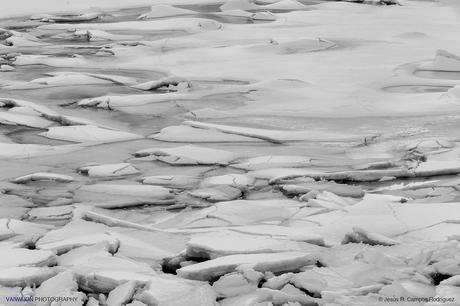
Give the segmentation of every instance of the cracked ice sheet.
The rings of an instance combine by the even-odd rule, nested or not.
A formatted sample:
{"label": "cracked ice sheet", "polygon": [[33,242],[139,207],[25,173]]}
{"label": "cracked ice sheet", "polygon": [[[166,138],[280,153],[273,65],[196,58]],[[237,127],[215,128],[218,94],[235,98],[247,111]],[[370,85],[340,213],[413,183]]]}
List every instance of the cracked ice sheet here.
{"label": "cracked ice sheet", "polygon": [[[451,235],[451,234],[455,232],[455,227],[454,229],[455,224],[451,223],[441,223],[441,224],[426,228],[424,227],[422,229],[413,231],[409,234],[404,235],[400,237],[393,237],[397,239],[408,238],[413,239],[411,238],[419,239],[419,237],[424,237],[422,238],[428,237],[428,239],[432,239],[436,240],[441,239],[439,240],[444,239],[447,234]],[[352,220],[348,223],[355,225],[363,225],[359,223],[364,221],[360,217],[371,219],[376,217],[374,216],[380,217],[379,214],[381,212],[377,206],[377,203],[375,205],[371,205],[365,209],[358,204],[358,206],[355,211],[353,208],[349,208],[350,210],[347,217],[344,219],[348,220]],[[416,209],[415,208],[412,203],[411,205],[407,207],[403,207],[403,205],[408,205],[406,204],[390,203],[388,204],[383,201],[382,202],[378,201],[375,202],[383,203],[382,205],[385,206],[389,206],[387,207],[383,207],[382,210],[383,219],[386,218],[390,219],[395,217],[389,214],[393,211],[390,210],[394,209],[396,212],[396,217],[397,215],[399,220],[400,219],[404,221],[408,218],[408,214],[412,216],[412,208]],[[443,211],[441,212],[436,212],[436,214],[431,214],[431,212],[434,208],[433,209],[434,205],[430,206],[432,204],[430,204],[424,209],[422,205],[426,205],[424,204],[418,204],[421,205],[417,207],[417,210],[420,206],[421,210],[420,216],[421,214],[422,216],[429,215],[431,219],[427,220],[430,221],[436,221],[433,219],[442,219],[445,215],[444,209],[452,211],[450,212],[454,212],[449,215],[449,219],[451,217],[455,217],[455,208],[453,208],[453,205],[447,206],[446,205],[443,209],[444,204],[435,204],[440,207],[439,210]],[[333,96],[337,96],[341,95],[347,99],[349,103],[351,101],[347,94],[351,95],[349,96],[354,96],[354,98],[359,97],[359,92],[353,91],[355,89],[362,85],[362,84],[357,81],[361,81],[357,79],[355,75],[351,80],[346,79],[345,82],[347,84],[351,87],[349,87],[349,92],[346,92],[347,89],[345,87],[341,88],[338,89],[335,93],[333,88],[333,93],[330,94],[331,98]],[[357,11],[359,10],[363,12],[363,19],[356,18],[355,23],[359,23],[360,24],[362,20],[362,22],[368,22],[370,20],[366,21],[367,16],[365,16],[367,12],[366,10],[370,10],[371,15],[375,13],[378,14],[377,19],[378,20],[386,16],[386,12],[382,12],[374,10],[374,8],[368,8],[364,9],[358,8],[352,8]],[[320,74],[324,72],[320,71],[317,73],[314,71],[316,73],[310,73],[313,71],[308,71],[311,75],[311,79],[306,80],[309,81],[316,81],[311,83],[312,85],[307,86],[306,88],[312,87],[315,91],[318,87],[325,88],[325,83],[317,81],[319,80],[319,78],[318,73]],[[325,221],[330,217],[339,216],[340,216],[346,213],[324,213],[326,214],[316,216],[314,217],[310,217],[312,220],[316,221],[321,219],[324,223],[329,223]],[[345,66],[349,64],[346,63],[338,62],[338,56],[337,58],[333,56],[331,59],[332,64],[335,64],[337,69],[345,69],[344,65]],[[365,226],[364,227],[368,230],[372,230],[372,232],[377,233],[383,233],[388,234],[386,232],[379,227],[378,228],[379,223],[374,226],[377,228],[369,228]],[[335,231],[334,225],[331,226],[331,224],[326,224],[326,230],[330,230],[333,234],[337,233]],[[268,60],[269,60],[269,58],[267,54],[270,54],[270,52],[264,53],[268,50],[263,50],[265,51],[260,53],[262,53],[263,61]],[[244,46],[240,48],[242,49],[241,53],[245,52],[254,51],[254,50],[246,46]],[[307,229],[307,230],[303,228],[300,230],[303,232],[308,232],[308,230],[312,230],[312,232],[314,232],[316,227],[320,227],[318,226],[312,226]],[[258,215],[259,211],[264,211],[263,206],[262,208],[254,212],[252,212],[248,213],[252,216],[253,215],[259,217]],[[420,221],[419,223],[415,224],[411,224],[411,226],[413,226],[417,228],[419,226],[425,226],[424,221]],[[146,145],[144,141],[142,148],[153,146],[160,147],[162,147],[162,145],[157,145],[155,142],[155,145],[151,144]],[[209,213],[211,214],[215,213],[212,209],[215,207],[211,207],[211,210],[203,210],[204,215],[205,215]],[[305,13],[297,13],[291,14],[289,13],[284,15],[290,18],[289,16],[298,16],[295,14],[298,14],[304,16]],[[308,220],[310,218],[309,217],[305,217],[305,214],[298,214],[297,217],[302,219],[304,218]],[[361,269],[363,270],[359,270],[365,277],[369,269]],[[252,229],[250,231],[259,233],[269,231],[269,230],[264,231],[260,229],[256,230]],[[396,230],[398,230],[401,225],[402,224],[398,224],[397,219],[393,220],[396,225]],[[262,220],[261,221],[262,223],[267,222],[272,224],[273,220],[269,218],[266,220]],[[325,10],[335,10],[333,6],[325,6]],[[322,52],[318,52],[318,54],[312,55],[316,58],[316,60],[320,60],[320,53]],[[246,210],[238,207],[235,207],[235,209],[241,210],[241,213],[244,214],[246,213]],[[127,149],[127,153],[126,155],[135,151],[135,149],[131,147],[128,151]],[[116,150],[119,147],[111,147],[110,150],[106,150],[107,152]],[[369,45],[374,43],[370,41],[367,41],[369,42],[364,42],[368,44],[368,45],[364,47],[369,49]],[[416,45],[415,40],[411,42],[413,43],[408,43],[410,47]],[[339,50],[328,50],[330,51],[325,51],[331,54],[332,52],[336,52],[339,53]],[[426,53],[426,58],[431,57],[432,57],[433,53]],[[364,46],[359,46],[358,42],[356,47],[357,49],[362,51],[364,51],[360,49]],[[259,96],[255,93],[254,92],[253,97],[260,99],[261,96]],[[281,58],[281,56],[285,56],[286,55],[282,55],[278,54],[278,55],[272,57],[275,58]],[[105,155],[104,153],[104,158],[112,158],[110,154]],[[302,56],[299,54],[290,54],[298,58]],[[352,75],[355,73],[357,69],[350,69]],[[300,221],[296,223],[294,217],[294,223],[290,220],[289,224],[298,224]],[[293,238],[287,234],[291,234],[290,233],[286,233],[286,237],[291,237],[287,240],[293,240],[295,239],[290,239]],[[413,52],[420,55],[424,52],[417,51],[417,50]],[[301,154],[310,154],[311,152],[306,150]],[[388,59],[384,58],[382,61],[388,64]],[[84,163],[82,161],[78,161],[78,166],[80,166]],[[350,28],[356,25],[346,25],[343,27],[347,27]],[[381,55],[378,51],[374,55],[377,56],[381,57]],[[112,161],[117,163],[121,162],[121,159],[120,159]],[[190,69],[190,65],[191,64],[186,63],[185,62],[184,67],[185,67],[189,66]],[[168,252],[164,252],[166,253],[161,253],[160,252],[159,257],[164,256],[161,254],[168,254]],[[300,97],[294,95],[294,99],[291,100],[294,101],[298,98]],[[394,11],[398,12],[401,8],[395,8]],[[183,60],[187,58],[180,58],[181,54],[179,52],[179,60],[181,59]],[[220,65],[224,65],[226,64],[216,63],[214,64],[218,66]],[[443,39],[445,39],[444,38],[439,38],[434,38],[439,41]],[[387,46],[383,44],[379,47],[384,48]],[[325,69],[329,71],[330,73],[332,69],[331,70],[330,67]],[[122,53],[123,53],[123,49],[117,49]],[[280,214],[282,218],[284,216],[284,212]],[[353,268],[357,268],[354,266],[350,267],[352,268],[347,268],[353,270]],[[293,73],[296,74],[301,72],[294,71]],[[391,35],[392,30],[389,30],[389,35]],[[382,75],[386,77],[386,73],[382,73]],[[281,97],[283,96],[281,93],[277,96]],[[304,18],[304,22],[306,20],[311,21],[306,18]],[[374,22],[371,24],[378,24],[380,23]],[[372,57],[373,55],[368,54],[367,56]],[[259,111],[258,109],[254,108],[254,111]],[[250,220],[249,223],[252,224],[253,220]],[[441,233],[441,231],[444,231],[445,229],[446,233]],[[412,25],[408,25],[409,28],[413,27]],[[265,49],[267,49],[271,48],[271,46],[269,46]],[[324,82],[327,82],[326,78],[324,78]],[[281,100],[277,102],[281,101],[285,102],[285,99]],[[216,173],[218,174],[213,174],[215,175],[219,175],[222,173]],[[197,226],[201,225],[197,221]],[[209,67],[210,63],[205,64]],[[184,68],[174,68],[177,69],[186,69]],[[403,43],[403,40],[400,39],[400,42]],[[366,211],[367,208],[369,208],[369,212]],[[342,5],[344,4],[337,4],[342,7]],[[291,227],[294,229],[298,229],[299,228]],[[433,37],[434,35],[434,30],[432,33]],[[300,62],[298,63],[303,63],[307,61],[302,61],[304,62]],[[314,66],[313,64],[309,64],[310,66]],[[104,160],[105,164],[108,160]],[[156,175],[159,173],[151,173]],[[416,215],[413,215],[414,219],[415,219]],[[259,222],[260,220],[256,220],[255,222]],[[391,224],[387,227],[391,228]],[[333,14],[338,14],[338,11]],[[316,27],[317,30],[319,30],[319,27]],[[340,43],[340,40],[337,40],[338,43]],[[343,86],[340,84],[336,85],[339,86]],[[431,96],[436,97],[436,94]],[[275,208],[278,209],[282,209],[279,207]],[[306,208],[307,211],[311,208]],[[446,22],[450,21],[449,20],[448,21],[446,17]],[[351,84],[352,82],[356,82],[356,85],[355,83]],[[241,149],[237,150],[235,150],[239,152]],[[89,162],[86,160],[84,160],[84,162]],[[409,207],[411,211],[407,211],[405,210],[409,210]],[[152,250],[148,249],[150,250],[145,253],[147,253]],[[330,38],[334,41],[333,37]],[[264,111],[265,110],[260,110],[260,112]],[[375,223],[380,220],[375,220],[373,221],[377,221]],[[439,236],[434,236],[434,234],[438,235]],[[432,4],[435,6],[436,8],[436,4]],[[343,6],[343,7],[347,7],[348,9],[348,6]],[[210,33],[206,34],[210,36]],[[393,44],[387,44],[391,46]],[[261,46],[257,46],[258,49]],[[329,59],[327,59],[327,62],[329,62]],[[362,67],[358,68],[362,70]],[[388,68],[388,71],[390,71],[390,68]],[[199,70],[197,73],[201,73]],[[267,110],[269,111],[273,111],[273,109],[271,110]],[[272,154],[272,151],[270,151],[270,154]],[[265,155],[268,152],[264,152]],[[180,221],[180,218],[176,219]],[[278,226],[279,229],[282,226]],[[347,232],[343,232],[344,235]],[[345,17],[344,19],[348,18],[349,17]],[[215,230],[213,229],[207,229],[210,230]],[[403,96],[398,94],[397,94],[399,96]],[[105,148],[110,148],[106,146]],[[316,13],[311,13],[314,14],[318,14]],[[420,18],[418,17],[413,17],[416,18]],[[234,72],[235,72],[236,75],[236,69]],[[426,96],[424,95],[419,95],[422,96]],[[359,102],[359,99],[356,100]],[[421,5],[425,5],[427,4],[423,4]],[[420,13],[420,9],[418,12]],[[363,23],[361,26],[364,24],[366,23]],[[393,39],[393,37],[389,38]],[[363,54],[359,54],[357,55],[361,55]],[[367,60],[367,58],[363,61]],[[250,71],[251,67],[249,67]],[[275,83],[271,83],[272,85]],[[388,97],[391,95],[387,95]],[[289,108],[288,106],[285,108]],[[272,150],[276,150],[278,149],[274,149]],[[248,204],[250,203],[246,203],[244,204]],[[304,204],[306,203],[302,203],[300,204]],[[361,215],[365,215],[364,217]],[[241,216],[237,216],[238,218]],[[189,72],[192,73],[193,71]],[[225,27],[224,30],[226,30]],[[393,61],[396,62],[396,60]],[[282,106],[285,107],[285,105]],[[233,151],[233,149],[230,150]],[[286,152],[283,153],[286,154]],[[289,153],[292,154],[292,152]],[[71,162],[74,163],[74,161]],[[427,234],[424,233],[427,232]],[[414,235],[414,237],[411,236]],[[141,246],[141,244],[138,245]],[[372,269],[372,267],[369,268]],[[203,34],[198,34],[201,35]],[[319,34],[314,34],[317,35]],[[343,44],[343,39],[342,42]],[[416,59],[411,59],[414,60]],[[392,66],[395,67],[397,66]],[[368,73],[363,73],[366,74]],[[333,75],[332,78],[334,77]],[[301,94],[303,93],[298,93]],[[95,149],[90,149],[93,150]],[[71,159],[70,157],[69,160]],[[391,207],[392,209],[389,208]],[[175,225],[174,223],[173,226]],[[363,224],[366,225],[368,224]],[[137,254],[132,254],[135,255]],[[99,261],[98,264],[100,263]],[[364,267],[367,268],[369,267]]]}
{"label": "cracked ice sheet", "polygon": [[[288,54],[289,56],[279,54],[254,52],[241,47],[187,49],[161,54],[161,60],[147,47],[114,47],[117,59],[116,65],[127,68],[166,70],[182,76],[203,77],[231,77],[239,79],[256,79],[263,75],[269,78],[295,78],[306,81],[312,84],[308,90],[296,90],[291,88],[289,106],[278,101],[286,101],[286,91],[268,95],[251,94],[252,102],[226,114],[232,116],[252,114],[280,114],[296,116],[304,115],[313,116],[332,116],[333,112],[342,116],[355,116],[393,113],[396,108],[399,115],[409,112],[432,113],[448,112],[457,108],[438,93],[408,94],[382,92],[378,87],[379,82],[392,76],[392,70],[399,65],[432,56],[433,52],[430,46],[434,45],[451,49],[455,47],[449,44],[455,34],[448,31],[441,37],[435,33],[435,29],[446,23],[455,26],[458,22],[453,14],[448,8],[430,3],[423,3],[384,10],[378,7],[360,6],[347,3],[318,5],[319,10],[287,13],[283,15],[283,20],[274,24],[250,25],[251,31],[238,25],[227,25],[221,30],[213,30],[194,35],[193,38],[213,42],[224,35],[229,38],[242,36],[242,30],[246,39],[256,39],[280,36],[295,39],[306,36],[315,37],[319,31],[323,37],[333,38],[343,36],[344,27],[357,38],[342,40],[343,46],[339,52],[332,50],[324,52]],[[436,13],[443,16],[441,24],[425,26],[416,22],[408,27],[406,23],[400,24],[407,14],[407,10],[411,10],[410,14],[420,16]],[[400,35],[413,31],[426,33],[432,43],[428,44],[422,39],[400,39]],[[393,23],[396,27],[376,26],[375,17]],[[327,20],[336,20],[339,13],[341,22],[339,27],[335,22],[331,24]],[[89,24],[94,28],[113,26],[105,24]],[[87,66],[98,64],[85,59],[82,65]],[[361,24],[373,24],[372,32]],[[309,20],[309,26],[305,26],[304,20]],[[374,36],[380,37],[381,41],[375,41]],[[326,57],[329,65],[324,65]],[[267,61],[276,64],[266,65]],[[309,106],[305,109],[305,100]],[[379,56],[383,52],[385,57]]]}
{"label": "cracked ice sheet", "polygon": [[[83,0],[62,2],[61,0],[39,0],[32,2],[25,0],[18,0],[3,7],[0,13],[0,17],[18,16],[30,14],[47,13],[56,13],[81,11],[85,11],[91,7],[95,7],[103,9],[108,9],[145,6],[163,3],[168,4],[172,4],[172,2],[168,0],[157,1],[147,0],[131,0],[127,2],[124,0]],[[210,1],[190,0],[175,0],[174,3],[189,3],[212,2]],[[212,1],[214,3],[219,1]]]}
{"label": "cracked ice sheet", "polygon": [[141,30],[148,31],[146,30],[165,31],[183,31],[193,33],[202,31],[219,29],[221,24],[213,20],[202,18],[181,18],[179,19],[167,19],[143,21],[133,21],[109,23],[93,23],[81,24],[76,26],[71,24],[49,24],[40,26],[39,29],[48,30],[66,30],[75,28],[85,30]]}
{"label": "cracked ice sheet", "polygon": [[[236,25],[225,24],[222,29],[205,31],[186,38],[209,42],[209,47],[189,48],[158,54],[146,46],[130,47],[114,46],[117,60],[115,65],[125,68],[164,70],[183,77],[257,79],[264,75],[265,79],[298,79],[310,83],[308,90],[293,88],[268,95],[249,94],[255,100],[242,107],[227,112],[231,117],[244,114],[306,116],[369,116],[389,114],[400,115],[411,113],[446,113],[457,109],[457,105],[437,93],[421,93],[409,95],[405,93],[385,92],[378,87],[384,80],[392,77],[394,68],[403,64],[434,57],[433,46],[448,49],[455,53],[459,51],[451,42],[455,41],[457,33],[453,30],[460,23],[450,8],[439,4],[427,2],[407,2],[406,6],[386,8],[346,3],[327,3],[316,6],[317,10],[292,12],[283,14],[281,20],[268,24]],[[337,49],[315,52],[284,54],[276,54],[272,52],[255,52],[246,45],[231,45],[225,48],[210,48],[216,41],[221,41],[223,36],[230,40],[243,38],[260,43],[260,39],[270,38],[299,41],[299,37],[316,38],[320,35],[340,45]],[[419,32],[426,34],[426,38],[412,39],[401,37],[404,33]],[[127,25],[98,24],[87,24],[96,30]],[[422,22],[422,18],[427,15],[443,16],[429,24]],[[134,27],[144,27],[153,26],[155,21],[142,24],[128,23]],[[168,22],[159,25],[164,29],[178,26]],[[353,33],[353,38],[343,38],[344,33]],[[411,22],[407,22],[407,15],[413,16]],[[443,36],[438,35],[440,27],[443,31]],[[290,98],[287,104],[286,93]],[[388,27],[389,23],[395,26]]]}
{"label": "cracked ice sheet", "polygon": [[[399,198],[391,196],[373,195],[368,194],[362,201],[352,206],[347,207],[343,210],[308,216],[301,219],[321,224],[320,226],[311,228],[311,232],[321,235],[326,238],[326,243],[339,244],[343,239],[345,234],[352,231],[352,227],[360,227],[370,232],[384,235],[397,240],[404,239],[404,236],[413,237],[418,236],[410,233],[422,230],[428,234],[430,234],[429,228],[444,223],[460,223],[460,209],[457,203],[431,203],[427,204],[407,203],[400,203]],[[434,231],[430,237],[425,237],[425,239],[432,240],[445,239],[452,234],[448,231],[442,236],[438,231]]]}
{"label": "cracked ice sheet", "polygon": [[[221,227],[260,224],[281,224],[294,218],[300,212],[306,216],[320,212],[325,210],[322,208],[310,207],[306,207],[305,203],[287,199],[269,199],[267,200],[239,200],[220,202],[201,210],[185,210],[159,221],[155,226],[166,228],[188,229],[201,228],[205,231],[212,231],[213,228],[208,228],[211,224],[214,228]],[[313,241],[319,238],[315,235],[309,236],[305,234],[305,241]]]}

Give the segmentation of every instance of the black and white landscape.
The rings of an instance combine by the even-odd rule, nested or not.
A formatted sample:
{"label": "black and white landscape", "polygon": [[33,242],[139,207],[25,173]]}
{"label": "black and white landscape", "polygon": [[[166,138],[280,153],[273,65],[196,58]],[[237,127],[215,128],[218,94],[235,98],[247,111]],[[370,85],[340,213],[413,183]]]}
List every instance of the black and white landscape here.
{"label": "black and white landscape", "polygon": [[2,0],[0,8],[0,305],[79,306],[287,306],[460,305],[460,1],[438,0],[112,0]]}

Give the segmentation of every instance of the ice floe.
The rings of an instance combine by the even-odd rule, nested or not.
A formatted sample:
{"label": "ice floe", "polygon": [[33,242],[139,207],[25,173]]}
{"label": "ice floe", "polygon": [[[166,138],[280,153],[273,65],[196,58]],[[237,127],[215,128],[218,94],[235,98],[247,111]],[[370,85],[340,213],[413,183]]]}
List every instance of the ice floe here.
{"label": "ice floe", "polygon": [[170,189],[160,186],[140,185],[130,184],[132,185],[108,184],[94,184],[92,185],[85,185],[76,190],[74,199],[77,201],[89,203],[95,206],[107,208],[112,208],[145,205],[165,205],[174,203],[174,197]]}
{"label": "ice floe", "polygon": [[131,86],[134,88],[144,90],[154,90],[158,89],[162,87],[177,86],[182,83],[187,83],[189,82],[185,79],[179,77],[173,76],[167,76],[169,77],[162,78],[158,80],[145,82],[145,83],[138,84]]}
{"label": "ice floe", "polygon": [[307,194],[311,192],[316,192],[327,191],[335,194],[340,196],[349,197],[359,198],[364,196],[365,192],[361,188],[344,184],[339,184],[332,182],[327,182],[321,181],[319,182],[315,182],[300,184],[286,184],[280,185],[280,189],[285,193],[289,195]]}
{"label": "ice floe", "polygon": [[12,82],[14,83],[4,85],[4,88],[12,90],[31,89],[35,89],[47,87],[72,86],[85,85],[113,84],[111,83],[120,84],[132,84],[136,82],[136,79],[120,76],[104,75],[100,74],[67,72],[55,72],[51,73],[47,73],[48,77],[38,78],[25,83],[17,82]]}
{"label": "ice floe", "polygon": [[238,188],[227,185],[217,185],[212,187],[206,187],[193,190],[186,193],[195,198],[202,199],[206,201],[214,203],[215,202],[229,201],[237,199],[241,197],[243,192]]}
{"label": "ice floe", "polygon": [[132,175],[140,173],[139,170],[129,163],[120,163],[118,164],[107,164],[99,165],[97,164],[80,167],[76,170],[81,173],[86,175],[90,177],[119,177],[128,175]]}
{"label": "ice floe", "polygon": [[0,285],[8,287],[15,287],[38,286],[45,281],[50,278],[56,275],[58,272],[56,269],[47,267],[31,267],[26,266],[22,267],[15,267],[5,268],[1,269],[0,280]]}
{"label": "ice floe", "polygon": [[1,264],[1,268],[13,267],[28,266],[44,267],[48,266],[52,266],[56,264],[56,257],[53,252],[49,251],[33,250],[18,248],[11,249],[2,249],[2,255],[4,259],[3,263]]}
{"label": "ice floe", "polygon": [[199,177],[183,175],[163,175],[161,176],[150,176],[141,178],[141,183],[149,185],[156,185],[163,186],[169,188],[185,188],[183,189],[191,188],[198,185],[201,180]]}
{"label": "ice floe", "polygon": [[309,167],[311,164],[311,158],[304,156],[283,156],[269,155],[267,156],[261,156],[238,161],[237,163],[231,165],[231,167],[247,170],[256,170],[270,168],[282,168]]}
{"label": "ice floe", "polygon": [[2,194],[0,197],[0,214],[1,218],[7,218],[22,219],[25,215],[31,208],[35,207],[35,204],[21,198],[17,196],[13,195]]}
{"label": "ice floe", "polygon": [[244,174],[227,174],[227,175],[208,177],[203,180],[201,184],[202,186],[206,187],[222,185],[226,185],[242,189],[246,189],[253,185],[255,181],[254,178]]}
{"label": "ice floe", "polygon": [[192,281],[166,275],[162,276],[153,277],[145,290],[135,295],[136,299],[149,305],[157,304],[162,305],[181,305],[185,304],[190,305],[197,305],[210,306],[215,305],[216,295],[210,286],[206,283]]}
{"label": "ice floe", "polygon": [[228,232],[217,234],[208,234],[194,235],[187,244],[187,256],[194,258],[198,258],[202,257],[210,259],[228,255],[239,254],[273,253],[288,251],[313,251],[321,249],[319,248],[304,242],[286,240],[282,239],[276,239],[264,237],[260,237],[257,235],[246,235]]}
{"label": "ice floe", "polygon": [[[65,271],[43,282],[40,286],[35,292],[34,298],[36,298],[39,302],[36,304],[42,306],[49,305],[54,302],[46,301],[46,298],[51,296],[56,298],[61,297],[70,300],[70,298],[75,298],[74,303],[78,305],[83,303],[86,299],[86,295],[82,292],[78,292],[78,285],[74,273],[71,271]],[[42,297],[43,301],[40,300]]]}
{"label": "ice floe", "polygon": [[316,131],[287,131],[263,129],[221,125],[217,124],[212,124],[193,121],[186,121],[184,124],[200,129],[205,129],[216,130],[220,132],[230,134],[248,137],[278,144],[289,141],[329,141],[333,142],[338,141],[357,141],[365,138],[362,136],[347,136],[338,134],[334,134]]}
{"label": "ice floe", "polygon": [[213,283],[213,288],[220,297],[229,297],[236,296],[254,291],[258,288],[256,283],[250,283],[242,274],[236,273],[230,273],[220,277],[217,281]]}
{"label": "ice floe", "polygon": [[168,5],[160,4],[161,5],[156,5],[152,6],[150,11],[147,13],[143,14],[138,17],[140,19],[149,19],[165,17],[177,16],[184,15],[196,14],[196,12],[191,10],[185,9],[180,8]]}
{"label": "ice floe", "polygon": [[302,9],[306,8],[306,6],[299,2],[295,0],[283,0],[270,4],[265,5],[264,4],[263,9],[272,10],[295,10]]}
{"label": "ice floe", "polygon": [[263,140],[246,136],[233,134],[227,134],[214,130],[209,130],[197,129],[189,126],[182,125],[178,126],[171,126],[163,128],[160,132],[149,136],[151,138],[158,140],[170,142],[183,142],[185,141],[193,143],[196,142],[202,143],[203,142],[211,142],[209,143],[218,142],[259,142]]}
{"label": "ice floe", "polygon": [[111,142],[124,141],[138,139],[142,138],[143,136],[121,131],[111,130],[90,125],[74,125],[76,126],[71,126],[53,127],[49,128],[47,132],[41,133],[42,136],[49,138],[82,143],[86,142],[103,143]]}
{"label": "ice floe", "polygon": [[249,1],[245,0],[227,0],[226,3],[221,6],[220,5],[220,10],[226,12],[224,11],[243,10],[254,10],[258,8],[259,6]]}
{"label": "ice floe", "polygon": [[10,111],[5,112],[0,112],[0,123],[7,125],[19,125],[31,127],[36,128],[46,128],[54,124],[53,122],[37,116],[33,116],[16,113]]}
{"label": "ice floe", "polygon": [[131,300],[135,292],[137,285],[135,281],[129,281],[117,287],[110,292],[107,298],[107,305],[121,306],[125,304]]}
{"label": "ice floe", "polygon": [[11,181],[15,183],[22,184],[27,183],[33,181],[52,181],[66,183],[71,182],[75,180],[72,176],[53,173],[34,173],[27,175],[16,178]]}
{"label": "ice floe", "polygon": [[275,272],[280,272],[300,269],[302,267],[315,264],[317,260],[315,255],[309,253],[295,252],[281,252],[279,253],[242,254],[225,256],[203,262],[191,265],[182,268],[177,271],[179,276],[190,279],[203,280],[209,280],[233,271],[238,267],[243,265],[260,272],[270,271]]}
{"label": "ice floe", "polygon": [[47,250],[52,250],[60,254],[65,253],[75,248],[82,246],[89,246],[104,242],[108,247],[109,250],[114,251],[118,248],[118,241],[114,236],[107,233],[107,227],[101,224],[87,222],[82,220],[77,220],[69,223],[64,227],[62,228],[50,231],[44,236],[38,240],[36,245],[38,249]]}
{"label": "ice floe", "polygon": [[139,157],[152,156],[158,160],[169,164],[178,165],[211,165],[215,164],[220,165],[226,165],[237,158],[237,154],[227,151],[190,145],[171,148],[155,148],[145,149],[135,152],[133,156]]}

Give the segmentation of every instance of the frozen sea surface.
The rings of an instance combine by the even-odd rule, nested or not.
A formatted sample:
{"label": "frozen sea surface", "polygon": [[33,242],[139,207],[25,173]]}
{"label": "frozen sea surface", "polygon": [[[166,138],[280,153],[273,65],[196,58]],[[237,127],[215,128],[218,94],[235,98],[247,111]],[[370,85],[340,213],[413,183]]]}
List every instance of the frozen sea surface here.
{"label": "frozen sea surface", "polygon": [[457,305],[460,301],[459,280],[460,222],[460,82],[459,5],[454,1],[357,1],[235,0],[93,1],[17,0],[0,12],[0,292],[1,304],[9,305],[5,297],[22,296],[76,298],[73,305],[190,306],[223,305],[387,305],[390,297],[421,297],[415,305]]}

